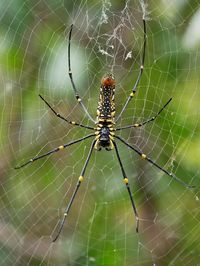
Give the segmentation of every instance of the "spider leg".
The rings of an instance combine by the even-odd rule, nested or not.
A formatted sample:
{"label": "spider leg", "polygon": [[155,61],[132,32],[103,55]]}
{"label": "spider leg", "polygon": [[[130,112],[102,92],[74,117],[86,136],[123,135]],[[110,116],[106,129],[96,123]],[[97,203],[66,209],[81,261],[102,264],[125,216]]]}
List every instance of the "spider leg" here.
{"label": "spider leg", "polygon": [[78,126],[85,128],[94,130],[94,128],[80,124],[81,123],[77,123],[73,121],[68,120],[54,110],[50,104],[40,95],[39,96],[51,110],[57,117],[65,121],[70,124]]}
{"label": "spider leg", "polygon": [[95,136],[95,134],[91,134],[89,135],[88,135],[84,137],[71,142],[60,146],[55,148],[52,150],[46,153],[32,158],[28,161],[21,165],[15,167],[15,169],[19,169],[31,163],[44,157],[48,156],[53,153],[55,153],[64,149],[69,146],[73,145],[74,144],[82,141],[93,136]]}
{"label": "spider leg", "polygon": [[139,224],[139,219],[136,207],[132,196],[129,184],[128,179],[127,177],[123,166],[122,163],[119,153],[117,146],[117,145],[113,140],[113,142],[115,149],[116,153],[120,166],[126,186],[131,202],[135,216],[136,220],[136,231],[138,234]]}
{"label": "spider leg", "polygon": [[92,144],[83,168],[80,176],[79,177],[79,178],[74,191],[70,200],[65,210],[63,215],[63,219],[62,219],[60,224],[59,229],[55,237],[54,237],[52,242],[55,242],[58,238],[62,230],[66,220],[68,214],[72,205],[76,195],[82,182],[84,178],[85,171],[91,157],[92,152],[96,141],[95,139],[92,143]]}
{"label": "spider leg", "polygon": [[141,62],[140,70],[135,84],[130,94],[125,103],[125,104],[116,120],[116,122],[117,122],[126,108],[128,104],[135,94],[137,89],[137,87],[140,81],[141,77],[143,73],[145,57],[146,49],[146,40],[147,36],[146,27],[146,22],[144,18],[143,19],[143,35],[144,33],[143,42],[143,52]]}
{"label": "spider leg", "polygon": [[177,177],[173,174],[169,172],[160,166],[156,163],[150,158],[145,154],[141,152],[137,149],[126,142],[125,140],[118,136],[114,136],[127,146],[133,150],[138,154],[142,157],[141,158],[146,160],[160,170],[172,178],[185,187],[189,188],[190,189],[195,188],[195,186],[186,184],[186,183]]}
{"label": "spider leg", "polygon": [[83,103],[81,98],[80,97],[74,82],[71,68],[70,50],[71,46],[71,39],[73,27],[73,24],[72,24],[70,29],[69,36],[68,53],[68,72],[71,83],[75,94],[75,96],[79,104],[81,105],[89,119],[95,123],[95,121],[90,115],[87,109]]}
{"label": "spider leg", "polygon": [[159,115],[166,107],[171,101],[172,99],[171,97],[166,104],[159,110],[160,111],[155,114],[157,115],[155,115],[146,121],[140,123],[132,124],[134,125],[129,125],[124,127],[116,128],[116,131],[130,128],[135,127],[139,127],[143,126],[148,123],[155,120]]}

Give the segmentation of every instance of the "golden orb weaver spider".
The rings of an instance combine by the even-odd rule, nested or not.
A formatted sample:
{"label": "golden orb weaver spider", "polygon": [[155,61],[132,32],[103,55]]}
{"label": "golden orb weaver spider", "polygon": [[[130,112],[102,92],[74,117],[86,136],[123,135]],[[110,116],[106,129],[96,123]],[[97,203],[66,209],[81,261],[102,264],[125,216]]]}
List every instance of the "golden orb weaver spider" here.
{"label": "golden orb weaver spider", "polygon": [[55,111],[49,103],[40,95],[39,96],[57,117],[72,125],[82,127],[93,131],[95,132],[76,140],[60,146],[44,154],[34,157],[20,166],[16,166],[15,169],[21,168],[35,161],[64,149],[67,147],[79,142],[83,141],[94,136],[94,139],[92,143],[86,160],[71,198],[65,209],[57,234],[53,239],[53,243],[57,240],[61,232],[76,195],[83,180],[86,169],[92,154],[93,149],[100,151],[103,147],[108,151],[115,149],[116,154],[122,173],[124,182],[126,186],[136,220],[136,232],[138,232],[139,226],[139,218],[135,204],[131,192],[128,179],[125,172],[119,153],[116,140],[121,142],[139,155],[142,159],[146,160],[164,173],[184,186],[188,188],[194,188],[194,186],[189,185],[177,177],[160,166],[145,154],[130,144],[125,140],[116,134],[116,132],[124,129],[141,127],[150,122],[154,121],[167,106],[171,102],[172,98],[170,98],[164,106],[151,118],[143,122],[122,127],[115,127],[116,123],[124,112],[128,104],[135,94],[143,72],[144,66],[146,47],[146,40],[147,36],[145,19],[143,17],[143,32],[144,36],[143,45],[143,52],[141,62],[140,70],[136,81],[130,94],[117,118],[115,120],[115,103],[114,99],[115,93],[115,79],[113,74],[108,74],[103,77],[101,81],[100,91],[97,112],[97,122],[92,118],[79,95],[73,79],[71,67],[70,51],[72,31],[73,29],[73,24],[72,24],[69,32],[68,55],[68,72],[72,87],[76,98],[90,120],[95,123],[95,127],[87,126],[67,119]]}

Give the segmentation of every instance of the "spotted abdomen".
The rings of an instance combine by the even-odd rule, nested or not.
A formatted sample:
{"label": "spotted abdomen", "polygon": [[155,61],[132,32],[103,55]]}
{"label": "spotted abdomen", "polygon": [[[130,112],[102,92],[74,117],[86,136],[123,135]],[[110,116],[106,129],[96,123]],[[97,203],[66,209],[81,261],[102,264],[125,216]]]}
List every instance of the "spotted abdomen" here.
{"label": "spotted abdomen", "polygon": [[97,110],[97,114],[98,118],[103,118],[105,119],[114,118],[115,112],[115,105],[114,101],[115,89],[115,80],[112,74],[108,74],[102,79],[101,84],[100,90],[99,101]]}

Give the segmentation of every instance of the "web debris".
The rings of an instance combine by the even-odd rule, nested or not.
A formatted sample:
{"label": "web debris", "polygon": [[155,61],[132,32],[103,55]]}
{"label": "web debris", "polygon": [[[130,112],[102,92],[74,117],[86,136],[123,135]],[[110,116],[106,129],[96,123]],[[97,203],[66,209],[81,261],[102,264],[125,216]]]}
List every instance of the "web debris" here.
{"label": "web debris", "polygon": [[141,0],[139,1],[142,9],[143,15],[143,19],[147,21],[148,20],[150,20],[149,14],[151,13],[148,11],[148,4],[143,0]]}
{"label": "web debris", "polygon": [[102,13],[100,19],[100,25],[103,24],[107,24],[108,22],[108,18],[107,11],[109,11],[111,7],[112,6],[110,1],[108,0],[102,0]]}

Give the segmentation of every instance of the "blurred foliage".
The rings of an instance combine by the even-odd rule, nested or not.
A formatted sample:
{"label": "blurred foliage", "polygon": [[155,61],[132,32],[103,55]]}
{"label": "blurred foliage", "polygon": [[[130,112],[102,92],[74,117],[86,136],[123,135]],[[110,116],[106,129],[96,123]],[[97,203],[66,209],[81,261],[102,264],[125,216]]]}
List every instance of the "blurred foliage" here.
{"label": "blurred foliage", "polygon": [[[114,153],[94,152],[86,173],[86,179],[74,203],[60,239],[54,245],[50,242],[56,226],[71,195],[89,149],[89,141],[72,146],[62,152],[17,171],[13,169],[15,165],[58,146],[86,135],[89,131],[68,125],[54,117],[37,95],[42,95],[61,113],[72,120],[91,125],[75,100],[67,74],[67,45],[69,28],[73,20],[75,24],[72,43],[72,63],[75,82],[93,117],[95,116],[101,75],[109,70],[109,61],[96,50],[98,41],[105,40],[104,31],[109,34],[111,29],[120,13],[127,3],[129,12],[135,19],[134,29],[127,28],[123,33],[127,49],[132,50],[133,58],[122,63],[120,50],[116,58],[115,74],[118,84],[116,96],[117,111],[119,112],[135,81],[139,68],[142,43],[142,15],[139,1],[85,1],[62,1],[54,0],[40,1],[2,0],[0,4],[0,72],[1,76],[0,107],[1,118],[0,131],[1,158],[0,163],[0,192],[1,236],[0,265],[131,265],[198,265],[200,260],[200,231],[199,192],[200,112],[199,102],[200,96],[200,41],[192,42],[192,47],[188,46],[188,38],[193,38],[193,34],[197,34],[195,25],[200,8],[199,1],[190,0],[162,1],[155,0],[148,4],[147,38],[147,51],[144,74],[138,88],[138,94],[128,107],[119,124],[124,125],[144,121],[155,114],[169,98],[173,96],[173,101],[157,120],[141,129],[124,131],[122,135],[130,143],[147,153],[157,162],[186,182],[195,184],[198,188],[191,192],[173,181],[153,167],[140,160],[137,156],[120,144],[120,152],[131,186],[141,221],[139,235],[135,233],[133,214],[127,193],[123,186],[121,173]],[[95,22],[99,17],[89,23],[90,28],[84,29],[85,23],[98,9],[111,17],[110,21],[113,25],[105,24],[95,33]],[[104,37],[100,40],[97,35]]]}

